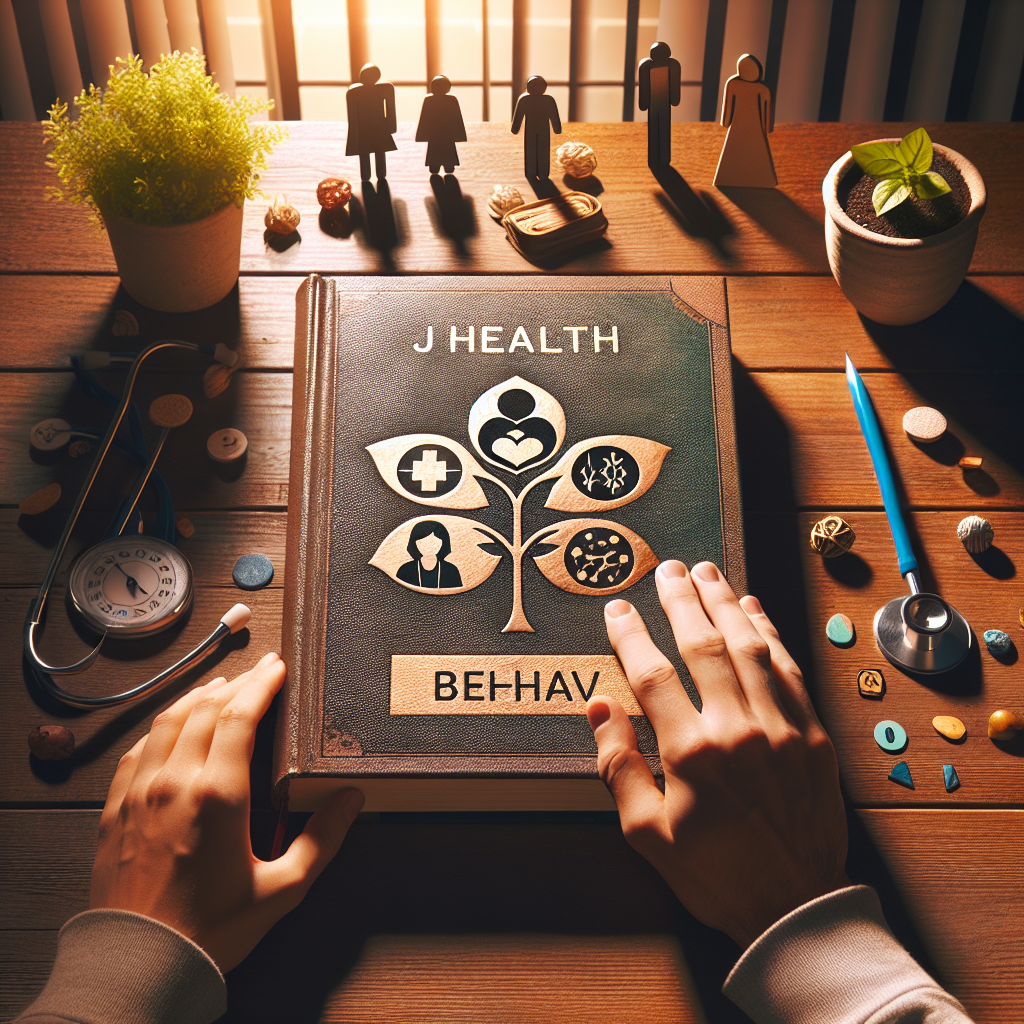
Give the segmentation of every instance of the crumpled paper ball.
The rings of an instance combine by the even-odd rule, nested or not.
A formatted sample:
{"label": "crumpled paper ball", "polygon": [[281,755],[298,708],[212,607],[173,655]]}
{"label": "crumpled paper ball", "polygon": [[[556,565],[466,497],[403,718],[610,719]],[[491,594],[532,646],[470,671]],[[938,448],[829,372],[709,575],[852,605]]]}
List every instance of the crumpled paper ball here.
{"label": "crumpled paper ball", "polygon": [[329,177],[322,180],[317,187],[317,200],[322,209],[331,210],[340,207],[347,207],[351,199],[352,193],[351,185],[347,180],[337,177]]}
{"label": "crumpled paper ball", "polygon": [[291,234],[296,230],[301,219],[299,211],[287,202],[287,196],[279,197],[275,195],[273,204],[269,207],[265,216],[265,227],[273,233],[284,236]]}
{"label": "crumpled paper ball", "polygon": [[994,537],[994,530],[988,520],[976,515],[971,515],[961,520],[957,528],[957,535],[967,551],[973,554],[981,554],[992,545]]}
{"label": "crumpled paper ball", "polygon": [[558,147],[556,151],[556,163],[570,176],[579,179],[591,176],[597,168],[597,158],[593,149],[587,144],[573,141],[569,141]]}
{"label": "crumpled paper ball", "polygon": [[509,212],[525,204],[525,200],[519,190],[513,186],[495,184],[491,195],[488,200],[488,206],[492,215],[499,220]]}
{"label": "crumpled paper ball", "polygon": [[810,546],[817,553],[826,558],[836,557],[850,550],[855,540],[855,533],[848,523],[837,515],[829,515],[815,523],[810,534]]}

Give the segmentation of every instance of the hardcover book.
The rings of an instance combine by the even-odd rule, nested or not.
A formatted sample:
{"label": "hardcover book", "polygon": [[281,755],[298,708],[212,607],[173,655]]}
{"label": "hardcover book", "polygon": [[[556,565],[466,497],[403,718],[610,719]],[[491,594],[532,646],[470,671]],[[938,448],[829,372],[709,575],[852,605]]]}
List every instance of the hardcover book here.
{"label": "hardcover book", "polygon": [[602,606],[619,594],[641,610],[656,642],[675,661],[692,700],[700,701],[681,663],[656,593],[653,570],[661,559],[713,560],[741,594],[745,586],[725,292],[721,278],[601,277],[454,277],[332,280],[312,275],[298,291],[283,648],[289,672],[279,711],[274,784],[293,809],[309,809],[346,784],[364,789],[367,810],[598,810],[615,806],[596,773],[596,747],[584,713],[589,696],[608,693],[623,703],[654,772],[660,773],[656,741],[607,639]]}

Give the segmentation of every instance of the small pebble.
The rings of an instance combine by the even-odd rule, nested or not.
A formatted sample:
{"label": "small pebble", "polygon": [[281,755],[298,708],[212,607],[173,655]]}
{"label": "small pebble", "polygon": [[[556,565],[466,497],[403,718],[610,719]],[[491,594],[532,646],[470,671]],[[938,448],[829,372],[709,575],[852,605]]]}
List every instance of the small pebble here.
{"label": "small pebble", "polygon": [[38,515],[52,508],[60,499],[62,491],[60,483],[54,482],[29,495],[19,503],[19,512],[24,515]]}
{"label": "small pebble", "polygon": [[64,726],[52,725],[36,726],[28,735],[28,744],[31,752],[37,759],[50,761],[57,760],[67,760],[72,756],[75,745],[75,738],[73,732]]}
{"label": "small pebble", "polygon": [[893,768],[888,776],[889,780],[911,790],[915,789],[909,767],[905,761],[899,761]]}
{"label": "small pebble", "polygon": [[879,697],[883,696],[885,689],[884,677],[881,671],[874,669],[867,669],[859,671],[857,679],[859,692],[863,697]]}
{"label": "small pebble", "polygon": [[994,530],[988,520],[976,515],[972,515],[961,520],[957,527],[957,536],[969,553],[976,554],[984,553],[992,544],[994,537]]}
{"label": "small pebble", "polygon": [[973,469],[980,468],[983,463],[983,457],[965,456],[958,461],[958,466],[963,469]]}
{"label": "small pebble", "polygon": [[917,407],[908,411],[903,418],[903,428],[911,439],[923,443],[932,443],[940,439],[947,429],[947,422],[945,418],[939,411],[929,407]]}
{"label": "small pebble", "polygon": [[876,724],[874,731],[874,738],[879,747],[888,753],[898,753],[907,747],[908,740],[907,733],[900,724],[892,720],[884,720]]}
{"label": "small pebble", "polygon": [[934,728],[939,734],[952,741],[958,741],[964,737],[966,733],[966,727],[963,722],[954,716],[940,715],[933,718],[932,723]]}
{"label": "small pebble", "polygon": [[991,714],[988,723],[988,735],[990,739],[1001,741],[1012,740],[1024,727],[1024,718],[1015,712],[1005,709],[998,709]]}
{"label": "small pebble", "polygon": [[210,435],[207,442],[207,452],[214,461],[221,463],[229,463],[237,460],[243,456],[247,449],[247,438],[241,431],[234,428],[225,428]]}
{"label": "small pebble", "polygon": [[72,442],[68,447],[68,453],[71,458],[77,458],[89,453],[92,449],[90,442],[83,439],[79,439]]}
{"label": "small pebble", "polygon": [[62,419],[51,417],[39,422],[30,429],[30,444],[39,451],[55,451],[67,445],[71,439],[70,425]]}
{"label": "small pebble", "polygon": [[189,518],[182,516],[176,519],[175,524],[177,531],[183,538],[188,539],[194,535],[195,531],[195,527]]}
{"label": "small pebble", "polygon": [[159,397],[152,402],[149,409],[149,418],[154,425],[161,427],[173,428],[182,426],[191,418],[193,411],[193,406],[190,400],[184,395],[171,393]]}
{"label": "small pebble", "polygon": [[256,590],[267,586],[273,579],[274,569],[270,560],[264,554],[255,553],[241,556],[236,562],[232,572],[233,580],[238,587],[245,590]]}
{"label": "small pebble", "polygon": [[829,515],[815,523],[810,533],[810,547],[817,553],[827,558],[836,557],[849,551],[853,546],[855,539],[855,533],[848,523],[837,515]]}
{"label": "small pebble", "polygon": [[1001,630],[995,629],[990,629],[983,632],[983,639],[989,652],[995,656],[1003,656],[1009,653],[1012,647],[1012,641],[1008,634]]}
{"label": "small pebble", "polygon": [[116,311],[112,325],[112,334],[115,336],[137,336],[140,332],[139,324],[135,316],[128,310],[121,309]]}
{"label": "small pebble", "polygon": [[318,202],[323,209],[328,210],[347,207],[351,199],[352,193],[351,185],[347,180],[336,177],[329,177],[324,179],[318,184],[316,193]]}
{"label": "small pebble", "polygon": [[946,792],[952,792],[960,787],[960,781],[958,775],[954,766],[950,764],[943,764],[943,772],[944,784]]}
{"label": "small pebble", "polygon": [[853,645],[856,638],[854,624],[848,616],[837,613],[830,618],[826,626],[826,634],[829,640],[836,646],[842,648],[847,648]]}

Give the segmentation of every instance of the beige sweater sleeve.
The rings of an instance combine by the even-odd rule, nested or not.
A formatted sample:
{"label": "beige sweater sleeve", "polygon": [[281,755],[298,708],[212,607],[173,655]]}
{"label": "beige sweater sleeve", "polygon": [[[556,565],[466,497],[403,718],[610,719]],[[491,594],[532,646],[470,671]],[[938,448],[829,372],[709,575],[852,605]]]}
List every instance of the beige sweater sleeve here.
{"label": "beige sweater sleeve", "polygon": [[747,949],[726,980],[722,991],[758,1024],[971,1024],[964,1008],[918,965],[887,928],[876,892],[867,886],[854,886],[825,895],[796,909],[767,930]]}
{"label": "beige sweater sleeve", "polygon": [[117,910],[91,910],[71,918],[60,931],[56,958],[47,984],[37,999],[15,1020],[19,1024],[209,1024],[227,1011],[225,982],[215,963],[198,945],[164,924],[135,913]]}

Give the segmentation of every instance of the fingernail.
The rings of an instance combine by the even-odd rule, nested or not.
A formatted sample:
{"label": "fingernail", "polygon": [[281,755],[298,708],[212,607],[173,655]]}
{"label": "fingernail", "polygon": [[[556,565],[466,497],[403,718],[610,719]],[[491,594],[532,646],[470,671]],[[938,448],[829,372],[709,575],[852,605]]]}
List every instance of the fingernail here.
{"label": "fingernail", "polygon": [[684,563],[678,560],[669,560],[660,563],[656,570],[656,574],[663,579],[684,578],[687,574],[687,569]]}
{"label": "fingernail", "polygon": [[258,666],[262,666],[267,664],[273,660],[274,660],[279,656],[274,652],[269,652],[263,656],[258,663]]}
{"label": "fingernail", "polygon": [[708,562],[703,562],[693,568],[693,574],[703,581],[710,582],[717,582],[720,578],[720,574],[714,563]]}
{"label": "fingernail", "polygon": [[753,595],[747,595],[745,599],[747,603],[751,606],[750,610],[755,614],[764,614],[763,609],[758,599]]}
{"label": "fingernail", "polygon": [[605,614],[610,618],[616,618],[627,614],[633,610],[633,606],[627,601],[620,599],[616,599],[607,603],[605,607]]}
{"label": "fingernail", "polygon": [[609,706],[606,702],[602,701],[592,705],[588,705],[587,712],[587,719],[590,726],[594,731],[609,720],[611,713]]}

